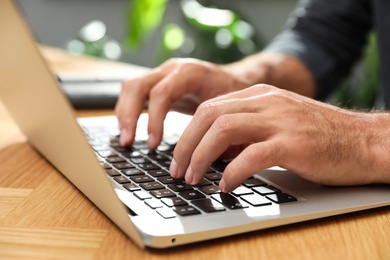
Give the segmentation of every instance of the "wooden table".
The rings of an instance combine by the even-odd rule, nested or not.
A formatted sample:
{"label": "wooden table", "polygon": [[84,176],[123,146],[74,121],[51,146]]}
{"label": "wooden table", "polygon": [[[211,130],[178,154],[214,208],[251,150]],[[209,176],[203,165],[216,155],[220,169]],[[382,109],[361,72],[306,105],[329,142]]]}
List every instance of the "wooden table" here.
{"label": "wooden table", "polygon": [[[281,227],[165,250],[140,249],[129,239],[97,208],[29,145],[0,102],[0,259],[211,259],[364,259],[390,259],[390,207],[371,210]],[[44,53],[54,70],[82,70],[87,73],[94,73],[103,71],[113,67],[125,71],[128,65],[107,63],[91,59],[75,58],[56,50],[45,48]],[[110,109],[102,111],[77,111],[79,116],[105,115],[113,113]]]}

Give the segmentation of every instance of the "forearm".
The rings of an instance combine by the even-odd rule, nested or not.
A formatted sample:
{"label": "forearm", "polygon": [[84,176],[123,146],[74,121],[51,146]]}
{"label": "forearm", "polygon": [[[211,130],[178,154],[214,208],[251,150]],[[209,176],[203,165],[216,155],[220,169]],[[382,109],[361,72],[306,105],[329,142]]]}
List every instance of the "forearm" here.
{"label": "forearm", "polygon": [[295,58],[281,54],[273,53],[259,53],[248,57],[240,61],[223,66],[228,72],[239,78],[249,86],[261,83],[269,84],[281,88],[285,89],[310,97],[315,97],[316,88],[313,77],[305,65]]}

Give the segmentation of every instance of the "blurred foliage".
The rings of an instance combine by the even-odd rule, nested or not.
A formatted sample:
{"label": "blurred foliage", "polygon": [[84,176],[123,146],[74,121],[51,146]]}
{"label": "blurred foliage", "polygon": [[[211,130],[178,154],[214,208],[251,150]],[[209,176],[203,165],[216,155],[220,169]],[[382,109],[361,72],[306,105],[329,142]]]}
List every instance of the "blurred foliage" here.
{"label": "blurred foliage", "polygon": [[169,58],[174,56],[187,57],[192,57],[219,63],[225,63],[235,61],[245,56],[253,53],[262,48],[261,39],[255,35],[255,31],[251,24],[245,21],[238,13],[233,10],[218,7],[211,4],[203,5],[198,1],[192,0],[183,0],[175,2],[175,4],[179,3],[182,21],[176,22],[171,19],[170,1],[164,0],[131,0],[129,6],[127,13],[127,33],[125,41],[125,45],[133,51],[139,50],[152,34],[157,32],[160,33],[160,42],[156,43],[155,48],[158,50],[156,56],[156,65]]}

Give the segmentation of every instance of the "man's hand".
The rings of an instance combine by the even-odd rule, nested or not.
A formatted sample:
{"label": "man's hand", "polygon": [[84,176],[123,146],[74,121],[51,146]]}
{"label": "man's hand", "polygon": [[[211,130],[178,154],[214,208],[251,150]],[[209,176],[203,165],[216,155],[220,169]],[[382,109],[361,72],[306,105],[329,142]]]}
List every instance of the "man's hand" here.
{"label": "man's hand", "polygon": [[193,113],[201,102],[219,95],[249,87],[237,77],[239,76],[234,76],[220,66],[210,63],[193,59],[171,59],[155,69],[150,71],[147,75],[124,82],[122,89],[115,111],[118,118],[121,132],[120,143],[125,146],[130,144],[134,138],[137,120],[144,108],[145,103],[148,103],[149,122],[148,126],[149,136],[148,143],[151,148],[155,148],[160,144],[163,133],[163,122],[168,111],[172,108],[180,112]]}
{"label": "man's hand", "polygon": [[290,170],[311,181],[329,185],[355,185],[389,181],[390,163],[389,154],[390,144],[384,142],[383,136],[390,128],[388,114],[358,113],[345,110],[310,99],[294,93],[267,85],[258,85],[209,100],[201,104],[176,146],[170,170],[173,177],[178,178],[184,177],[188,183],[195,184],[200,181],[212,163],[233,147],[237,155],[225,169],[220,185],[221,190],[225,192],[231,191],[247,178],[260,171],[272,166],[279,166]]}

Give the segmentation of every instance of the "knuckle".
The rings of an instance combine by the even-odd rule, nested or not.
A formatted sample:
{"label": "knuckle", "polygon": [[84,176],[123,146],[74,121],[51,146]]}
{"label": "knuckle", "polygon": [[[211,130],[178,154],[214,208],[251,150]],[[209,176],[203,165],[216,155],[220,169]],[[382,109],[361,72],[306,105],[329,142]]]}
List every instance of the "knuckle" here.
{"label": "knuckle", "polygon": [[214,131],[215,131],[220,134],[222,134],[230,132],[231,130],[236,128],[236,121],[232,120],[232,117],[229,115],[221,115],[223,116],[219,116],[215,121],[213,125]]}

